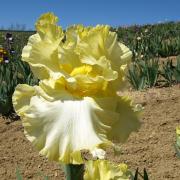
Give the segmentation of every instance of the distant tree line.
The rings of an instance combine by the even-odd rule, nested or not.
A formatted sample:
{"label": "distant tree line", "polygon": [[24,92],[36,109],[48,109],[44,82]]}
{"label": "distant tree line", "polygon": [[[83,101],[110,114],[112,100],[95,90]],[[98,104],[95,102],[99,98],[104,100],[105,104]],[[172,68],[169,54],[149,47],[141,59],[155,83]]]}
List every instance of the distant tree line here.
{"label": "distant tree line", "polygon": [[16,23],[17,24],[12,24],[8,27],[6,27],[2,25],[0,26],[0,30],[4,30],[15,31],[33,31],[33,29],[29,28],[27,28],[26,24],[22,24]]}

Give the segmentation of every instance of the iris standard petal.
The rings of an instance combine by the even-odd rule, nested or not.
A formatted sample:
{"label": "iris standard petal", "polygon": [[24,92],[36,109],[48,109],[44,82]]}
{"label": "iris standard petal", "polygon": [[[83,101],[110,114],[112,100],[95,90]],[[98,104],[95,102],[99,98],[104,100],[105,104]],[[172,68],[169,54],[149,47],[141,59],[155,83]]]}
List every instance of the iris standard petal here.
{"label": "iris standard petal", "polygon": [[64,37],[63,29],[59,26],[57,26],[58,18],[52,13],[47,13],[45,14],[44,14],[37,20],[36,25],[36,29],[41,38],[41,40],[53,43],[53,42],[60,43],[61,41]]}
{"label": "iris standard petal", "polygon": [[56,77],[61,75],[59,61],[59,45],[63,38],[64,38],[64,34],[62,28],[56,24],[58,19],[58,18],[51,13],[47,13],[47,14],[42,15],[38,20],[36,24],[37,31],[38,33],[31,36],[30,37],[27,45],[23,48],[22,55],[22,60],[23,60],[29,63],[34,74],[37,78],[41,79],[45,79],[50,78],[56,76]]}
{"label": "iris standard petal", "polygon": [[40,79],[46,79],[50,77],[52,75],[50,74],[59,73],[60,70],[58,60],[58,49],[57,51],[58,46],[57,44],[53,44],[46,42],[41,41],[40,42],[39,37],[37,34],[32,36],[31,35],[28,45],[23,48],[22,55],[22,59],[30,64],[32,70],[35,76],[39,78]]}
{"label": "iris standard petal", "polygon": [[94,58],[97,62],[102,56],[105,56],[110,62],[113,70],[120,72],[119,71],[121,66],[126,64],[130,61],[132,56],[132,52],[126,46],[121,43],[119,43],[117,39],[117,35],[115,32],[111,32],[109,26],[102,26],[99,25],[95,27],[90,29],[88,33],[83,37],[77,46],[77,50],[81,55],[82,60],[83,62],[88,64],[92,62],[94,62]]}

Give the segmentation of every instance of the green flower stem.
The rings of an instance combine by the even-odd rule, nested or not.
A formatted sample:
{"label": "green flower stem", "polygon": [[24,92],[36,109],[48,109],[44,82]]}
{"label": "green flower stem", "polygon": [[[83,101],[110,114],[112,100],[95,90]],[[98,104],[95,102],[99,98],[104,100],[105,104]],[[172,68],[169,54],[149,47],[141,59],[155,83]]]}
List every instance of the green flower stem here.
{"label": "green flower stem", "polygon": [[64,169],[66,176],[66,180],[83,180],[84,170],[84,164],[79,165],[67,164],[68,165],[64,165]]}

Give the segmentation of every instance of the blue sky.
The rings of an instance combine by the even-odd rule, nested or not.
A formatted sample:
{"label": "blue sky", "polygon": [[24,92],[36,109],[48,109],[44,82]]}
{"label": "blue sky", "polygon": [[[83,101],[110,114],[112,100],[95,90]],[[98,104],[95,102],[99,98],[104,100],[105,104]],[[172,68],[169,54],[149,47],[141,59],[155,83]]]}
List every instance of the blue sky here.
{"label": "blue sky", "polygon": [[58,16],[60,20],[60,24],[65,28],[70,25],[75,24],[93,25],[100,24],[108,24],[112,26],[126,25],[137,24],[156,23],[162,21],[180,21],[180,0],[0,0],[0,26],[8,27],[12,24],[26,24],[26,27],[32,29],[34,28],[34,24],[38,17],[43,13],[49,12],[54,12]]}

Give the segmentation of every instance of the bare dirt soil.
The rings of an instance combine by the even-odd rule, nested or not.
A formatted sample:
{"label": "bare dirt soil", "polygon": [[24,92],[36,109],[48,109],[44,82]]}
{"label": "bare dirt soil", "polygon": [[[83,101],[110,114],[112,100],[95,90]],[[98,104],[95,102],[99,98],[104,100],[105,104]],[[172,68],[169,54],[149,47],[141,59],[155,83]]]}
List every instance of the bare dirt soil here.
{"label": "bare dirt soil", "polygon": [[[145,167],[149,175],[150,180],[180,180],[180,159],[177,158],[174,147],[175,139],[175,129],[178,124],[180,125],[180,85],[176,85],[172,87],[150,89],[145,91],[140,92],[134,91],[125,93],[132,97],[136,103],[141,103],[144,107],[144,112],[141,120],[142,124],[139,132],[131,134],[126,144],[122,145],[121,151],[121,155],[117,156],[112,155],[112,151],[108,151],[107,155],[110,160],[118,163],[123,162],[127,163],[131,170],[135,170],[138,166],[141,173]],[[31,179],[35,180],[44,179],[42,175],[46,175],[53,180],[64,179],[64,175],[58,163],[50,162],[45,158],[39,155],[37,151],[32,147],[30,142],[24,137],[22,124],[20,120],[9,123],[10,119],[6,119],[0,116],[0,180],[16,180],[16,169],[19,169],[24,179]]]}

